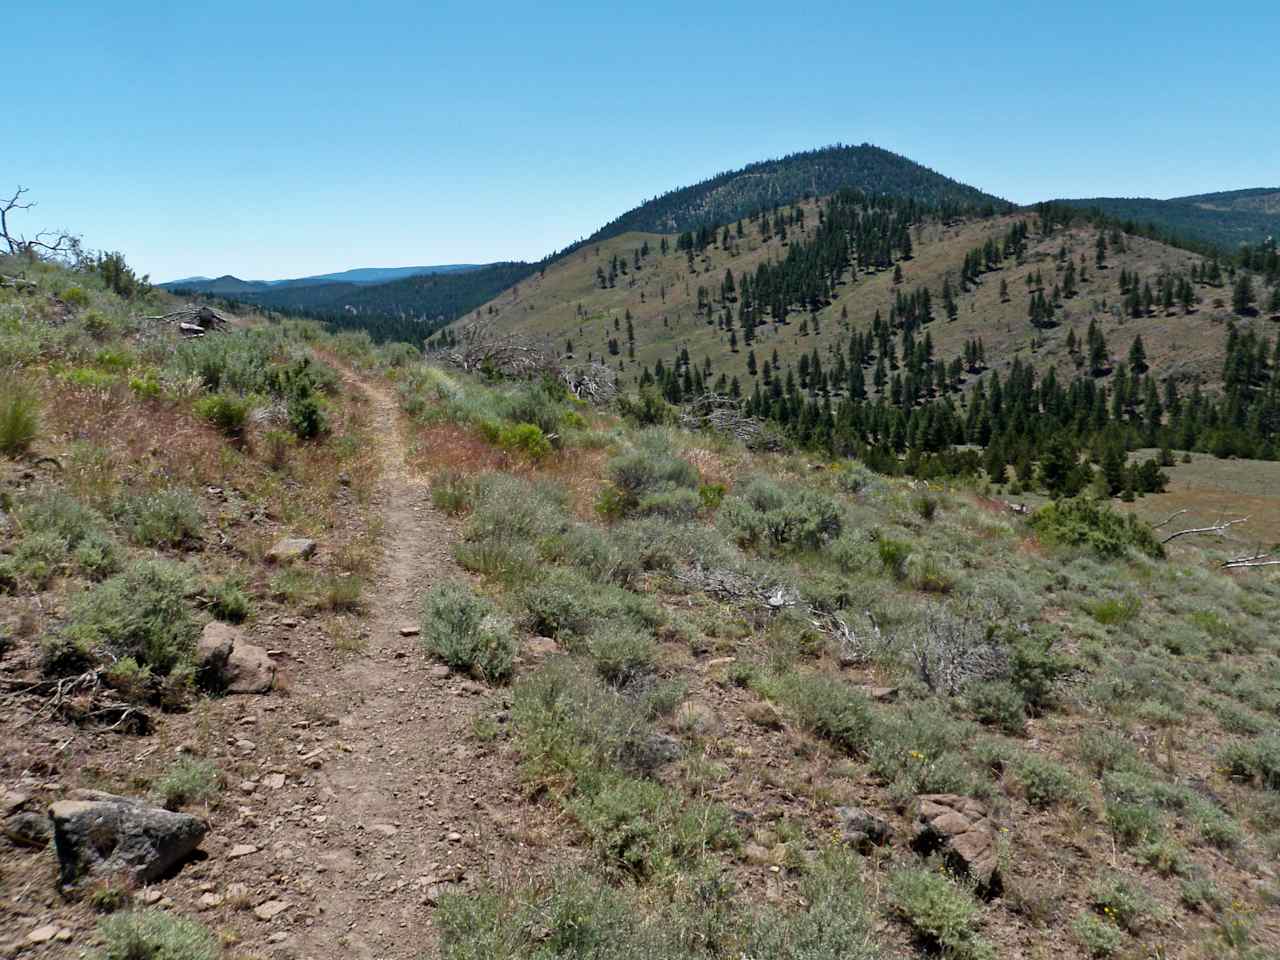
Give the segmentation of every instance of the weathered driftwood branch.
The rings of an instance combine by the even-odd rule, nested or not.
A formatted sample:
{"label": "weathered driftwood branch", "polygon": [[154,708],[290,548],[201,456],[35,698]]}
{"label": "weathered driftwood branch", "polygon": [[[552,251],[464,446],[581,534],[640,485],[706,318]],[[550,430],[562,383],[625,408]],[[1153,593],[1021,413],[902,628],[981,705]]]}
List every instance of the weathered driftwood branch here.
{"label": "weathered driftwood branch", "polygon": [[1190,509],[1184,508],[1173,513],[1165,520],[1152,525],[1152,529],[1159,529],[1166,526],[1178,517],[1188,513]]}
{"label": "weathered driftwood branch", "polygon": [[21,277],[16,277],[4,275],[0,275],[0,287],[22,290],[32,290],[36,289],[38,285],[34,282]]}
{"label": "weathered driftwood branch", "polygon": [[22,198],[29,189],[19,185],[11,197],[0,201],[0,240],[6,243],[10,254],[44,258],[77,257],[80,252],[80,238],[64,231],[40,231],[31,240],[22,235],[11,233],[8,218],[10,212],[30,210],[37,205],[33,202],[23,202]]}
{"label": "weathered driftwood branch", "polygon": [[1267,552],[1263,552],[1250,555],[1229,559],[1221,564],[1222,569],[1242,569],[1269,566],[1280,565],[1280,558],[1273,553]]}
{"label": "weathered driftwood branch", "polygon": [[1168,543],[1178,538],[1189,535],[1210,534],[1222,534],[1232,526],[1247,522],[1250,518],[1245,517],[1223,521],[1210,526],[1198,528],[1191,528],[1173,533],[1163,539],[1162,544]]}

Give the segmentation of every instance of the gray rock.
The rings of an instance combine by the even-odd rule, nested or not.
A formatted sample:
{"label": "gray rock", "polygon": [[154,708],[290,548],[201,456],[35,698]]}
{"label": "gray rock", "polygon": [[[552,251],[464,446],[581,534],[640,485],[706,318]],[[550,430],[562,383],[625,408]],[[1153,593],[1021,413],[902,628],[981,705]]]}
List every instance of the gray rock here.
{"label": "gray rock", "polygon": [[924,855],[939,851],[955,873],[972,877],[977,883],[980,892],[988,896],[999,894],[1002,885],[998,869],[996,842],[997,831],[985,805],[975,799],[951,794],[936,794],[919,796],[913,848]]}
{"label": "gray rock", "polygon": [[873,846],[883,846],[892,837],[892,831],[887,821],[857,806],[841,806],[836,811],[840,818],[842,832],[845,840],[856,849],[864,853]]}
{"label": "gray rock", "polygon": [[265,555],[267,561],[273,563],[290,563],[295,561],[308,559],[316,552],[316,544],[313,540],[302,538],[285,538],[275,543]]}
{"label": "gray rock", "polygon": [[270,692],[275,684],[276,666],[263,648],[250,643],[240,629],[225,623],[214,621],[206,625],[197,644],[197,679],[201,687],[212,691],[233,694],[260,694]]}
{"label": "gray rock", "polygon": [[67,799],[51,804],[50,811],[63,886],[72,886],[87,875],[123,874],[132,883],[143,884],[157,880],[184,860],[200,843],[209,828],[204,821],[186,814],[168,811],[135,799],[89,790],[73,790]]}
{"label": "gray rock", "polygon": [[43,849],[48,845],[52,837],[52,832],[48,817],[34,812],[25,811],[12,814],[3,821],[3,834],[16,845],[36,849]]}
{"label": "gray rock", "polygon": [[654,733],[638,746],[635,757],[636,765],[641,771],[648,771],[680,759],[684,752],[683,744],[676,738],[666,734]]}

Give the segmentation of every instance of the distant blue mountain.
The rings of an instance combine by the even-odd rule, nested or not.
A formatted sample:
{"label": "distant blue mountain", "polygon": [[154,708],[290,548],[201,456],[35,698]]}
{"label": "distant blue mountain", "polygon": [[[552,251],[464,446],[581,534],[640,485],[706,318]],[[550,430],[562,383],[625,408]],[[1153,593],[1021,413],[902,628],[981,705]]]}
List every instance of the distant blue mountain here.
{"label": "distant blue mountain", "polygon": [[383,268],[357,268],[339,272],[293,279],[245,281],[230,275],[213,278],[194,276],[160,284],[164,289],[192,291],[220,295],[277,290],[295,287],[324,285],[338,283],[360,286],[381,284],[417,276],[460,273],[477,269],[486,265],[468,264],[451,264],[427,266]]}

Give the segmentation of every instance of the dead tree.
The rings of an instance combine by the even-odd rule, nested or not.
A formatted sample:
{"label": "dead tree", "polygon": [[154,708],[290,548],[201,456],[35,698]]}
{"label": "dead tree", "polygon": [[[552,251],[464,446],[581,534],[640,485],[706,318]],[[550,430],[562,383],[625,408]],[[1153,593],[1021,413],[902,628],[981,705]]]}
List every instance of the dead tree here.
{"label": "dead tree", "polygon": [[690,430],[706,430],[726,434],[735,438],[751,450],[776,450],[783,446],[782,438],[762,421],[745,413],[745,403],[742,399],[715,393],[705,393],[685,404],[680,410],[679,419],[680,425]]}
{"label": "dead tree", "polygon": [[[1220,535],[1225,533],[1231,526],[1248,522],[1249,516],[1230,520],[1223,520],[1210,526],[1185,529],[1172,533],[1160,541],[1163,545],[1181,537],[1191,535]],[[1152,528],[1157,529],[1166,525],[1177,517],[1189,511],[1181,510],[1172,515],[1166,520]]]}
{"label": "dead tree", "polygon": [[12,233],[9,222],[9,214],[15,211],[28,211],[37,205],[32,201],[23,202],[22,198],[29,190],[19,185],[12,196],[0,202],[0,239],[6,243],[9,255],[56,259],[67,257],[77,258],[80,254],[80,239],[66,231],[40,231],[32,238]]}
{"label": "dead tree", "polygon": [[181,334],[185,337],[194,338],[203,336],[207,333],[222,329],[229,324],[229,320],[208,306],[190,306],[162,315],[144,317],[145,320],[172,324],[176,324]]}
{"label": "dead tree", "polygon": [[600,362],[569,365],[561,369],[561,380],[569,391],[578,399],[597,404],[607,404],[617,397],[617,373],[612,367]]}
{"label": "dead tree", "polygon": [[467,372],[485,372],[519,377],[543,374],[560,377],[560,365],[558,359],[526,338],[513,334],[498,334],[487,321],[473,320],[462,326],[457,335],[457,345],[444,352],[444,360]]}
{"label": "dead tree", "polygon": [[1259,567],[1280,565],[1280,558],[1273,552],[1265,551],[1226,560],[1221,565],[1222,569],[1243,569]]}

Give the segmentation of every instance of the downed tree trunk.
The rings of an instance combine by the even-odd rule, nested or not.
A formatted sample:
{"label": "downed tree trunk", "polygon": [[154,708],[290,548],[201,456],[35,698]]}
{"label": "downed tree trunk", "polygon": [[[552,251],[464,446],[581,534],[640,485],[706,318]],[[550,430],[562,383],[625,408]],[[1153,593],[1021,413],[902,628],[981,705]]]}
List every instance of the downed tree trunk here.
{"label": "downed tree trunk", "polygon": [[191,306],[162,315],[144,317],[147,320],[175,324],[183,336],[192,338],[204,336],[208,332],[219,330],[228,325],[230,321],[210,307],[202,305],[198,307]]}

